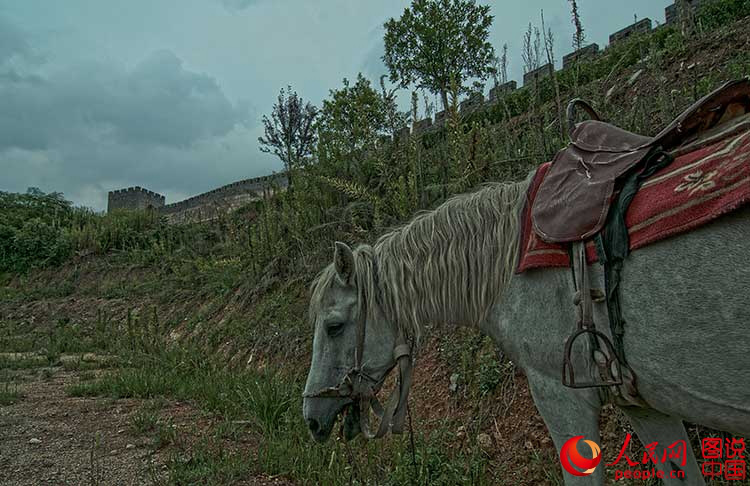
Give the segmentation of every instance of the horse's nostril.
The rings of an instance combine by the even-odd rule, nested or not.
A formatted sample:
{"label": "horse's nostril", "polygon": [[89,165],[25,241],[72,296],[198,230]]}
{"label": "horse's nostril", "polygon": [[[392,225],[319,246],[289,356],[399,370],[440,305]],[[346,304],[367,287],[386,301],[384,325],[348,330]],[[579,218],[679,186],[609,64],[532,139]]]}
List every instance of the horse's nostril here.
{"label": "horse's nostril", "polygon": [[308,419],[307,420],[308,426],[310,430],[313,434],[318,432],[320,428],[320,424],[319,423],[316,419],[312,418]]}

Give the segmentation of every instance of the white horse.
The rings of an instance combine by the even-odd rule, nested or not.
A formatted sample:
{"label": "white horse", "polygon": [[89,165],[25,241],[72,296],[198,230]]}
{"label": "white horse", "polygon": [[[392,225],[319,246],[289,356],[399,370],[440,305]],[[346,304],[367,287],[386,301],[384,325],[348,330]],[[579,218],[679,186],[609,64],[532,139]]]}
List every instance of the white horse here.
{"label": "white horse", "polygon": [[[353,250],[337,242],[333,263],[323,270],[314,284],[309,313],[314,324],[313,357],[306,385],[303,414],[315,440],[326,441],[339,414],[353,402],[350,389],[341,384],[363,376],[373,381],[368,391],[375,391],[386,373],[395,365],[393,350],[401,340],[411,345],[412,357],[418,349],[423,322],[473,326],[489,336],[525,371],[534,401],[558,450],[575,435],[599,442],[598,421],[601,407],[612,398],[607,388],[571,389],[560,383],[564,341],[576,327],[573,281],[569,269],[540,269],[514,274],[518,257],[519,215],[530,182],[490,185],[476,192],[454,197],[433,211],[423,213],[404,226],[381,237],[374,246],[362,245]],[[750,435],[750,208],[744,207],[696,230],[639,249],[626,258],[621,283],[621,305],[625,323],[624,353],[637,378],[638,393],[646,405],[622,407],[643,444],[658,442],[657,454],[676,441],[688,439],[682,420],[741,435]],[[666,485],[705,484],[694,454],[689,451],[685,467],[676,459],[657,464]],[[577,379],[595,378],[597,371],[587,345],[574,347]],[[585,477],[563,472],[567,486],[603,484],[603,464]],[[603,288],[603,273],[597,263],[588,268],[592,287]],[[597,303],[594,312],[601,331],[607,329],[606,304]],[[357,348],[362,369],[351,373]],[[685,479],[676,478],[672,470],[683,470]],[[360,345],[358,334],[365,331]]]}

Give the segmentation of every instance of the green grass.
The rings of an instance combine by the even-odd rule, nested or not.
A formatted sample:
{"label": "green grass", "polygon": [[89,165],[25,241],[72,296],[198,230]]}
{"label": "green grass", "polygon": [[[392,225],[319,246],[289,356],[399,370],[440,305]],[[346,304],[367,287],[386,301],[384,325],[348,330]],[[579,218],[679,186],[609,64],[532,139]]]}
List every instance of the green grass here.
{"label": "green grass", "polygon": [[[456,424],[448,422],[431,433],[417,433],[416,468],[413,462],[407,437],[395,438],[386,442],[369,443],[358,440],[349,447],[336,438],[325,445],[313,444],[301,416],[302,378],[272,371],[233,370],[198,348],[190,345],[170,346],[163,343],[162,347],[150,348],[150,354],[132,353],[123,359],[130,366],[109,370],[93,381],[80,382],[68,386],[67,393],[76,396],[130,397],[153,400],[162,397],[194,403],[200,409],[220,419],[207,438],[173,454],[168,464],[169,484],[226,484],[251,472],[288,477],[305,484],[349,484],[350,479],[365,481],[369,478],[387,476],[392,479],[383,484],[407,484],[414,478],[421,484],[491,484],[486,474],[487,458],[477,447],[451,449]],[[170,423],[159,418],[158,409],[148,403],[137,410],[131,418],[131,431],[151,438],[152,447],[158,448],[170,444],[180,445],[180,440]],[[258,443],[251,451],[233,452],[225,449],[222,441],[240,441],[245,439]]]}
{"label": "green grass", "polygon": [[0,369],[13,370],[20,370],[37,368],[47,366],[47,361],[46,356],[34,355],[28,355],[14,356],[2,355],[0,358]]}
{"label": "green grass", "polygon": [[213,484],[211,485],[230,484],[236,481],[245,478],[252,473],[253,465],[252,458],[245,452],[234,452],[228,451],[219,444],[208,440],[202,440],[188,449],[173,452],[166,463],[168,480],[164,483],[174,485]]}
{"label": "green grass", "polygon": [[8,382],[3,382],[5,383],[0,383],[0,406],[6,406],[11,405],[17,402],[22,399],[22,394],[19,392],[17,384]]}

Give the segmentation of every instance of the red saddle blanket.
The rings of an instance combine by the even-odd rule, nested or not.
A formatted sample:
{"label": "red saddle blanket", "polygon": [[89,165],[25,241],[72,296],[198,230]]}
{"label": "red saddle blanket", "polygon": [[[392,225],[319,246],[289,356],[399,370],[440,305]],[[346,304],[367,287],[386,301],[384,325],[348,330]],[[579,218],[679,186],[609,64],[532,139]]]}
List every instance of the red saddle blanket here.
{"label": "red saddle blanket", "polygon": [[[668,237],[691,230],[741,206],[750,200],[750,131],[737,135],[678,157],[669,165],[645,181],[632,201],[625,217],[629,235],[629,248],[633,250]],[[528,190],[527,199],[521,215],[521,246],[517,274],[533,268],[550,267],[565,267],[570,265],[569,256],[565,246],[545,242],[536,235],[531,224],[531,207],[540,185],[551,164],[547,163],[539,167]],[[594,244],[589,241],[587,248],[589,263],[597,260]]]}

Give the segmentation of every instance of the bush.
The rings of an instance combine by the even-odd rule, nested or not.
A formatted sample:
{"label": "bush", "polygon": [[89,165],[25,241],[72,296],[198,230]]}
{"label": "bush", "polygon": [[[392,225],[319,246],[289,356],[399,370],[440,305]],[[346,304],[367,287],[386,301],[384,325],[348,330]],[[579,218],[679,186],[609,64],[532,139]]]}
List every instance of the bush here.
{"label": "bush", "polygon": [[723,26],[743,17],[750,16],[750,0],[715,0],[702,3],[698,11],[698,18],[701,25],[706,29],[712,29]]}
{"label": "bush", "polygon": [[58,265],[64,261],[71,255],[72,245],[69,236],[65,230],[46,223],[37,217],[28,221],[17,231],[13,228],[6,225],[0,226],[0,270],[9,270],[19,272],[23,272],[34,266]]}

